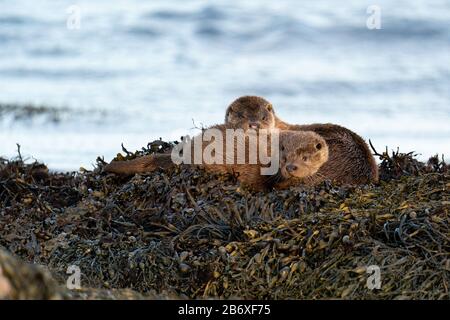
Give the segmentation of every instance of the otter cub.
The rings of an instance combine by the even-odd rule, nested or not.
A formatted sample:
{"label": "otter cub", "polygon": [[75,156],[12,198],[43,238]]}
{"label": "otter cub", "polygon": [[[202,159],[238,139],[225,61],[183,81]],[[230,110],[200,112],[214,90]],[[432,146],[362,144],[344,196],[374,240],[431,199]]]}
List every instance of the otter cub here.
{"label": "otter cub", "polygon": [[284,130],[279,135],[283,137],[280,141],[280,168],[277,174],[269,178],[270,184],[274,189],[283,189],[293,185],[306,184],[310,184],[314,181],[315,177],[322,166],[326,164],[329,158],[329,148],[325,140],[317,134],[315,139],[305,139],[304,132],[310,135],[313,131],[298,131]]}
{"label": "otter cub", "polygon": [[329,159],[320,169],[317,173],[308,179],[308,183],[313,185],[319,183],[324,180],[331,180],[339,183],[350,184],[366,184],[378,181],[378,169],[375,160],[366,143],[360,136],[348,129],[338,125],[330,124],[292,125],[284,122],[276,116],[273,107],[270,102],[261,97],[253,96],[245,96],[237,99],[227,108],[225,122],[230,125],[237,127],[277,128],[283,130],[313,131],[324,138],[329,148]]}
{"label": "otter cub", "polygon": [[[236,174],[239,181],[243,184],[255,190],[268,190],[281,181],[288,181],[302,179],[307,179],[315,174],[328,159],[328,147],[324,139],[314,132],[300,131],[281,131],[275,130],[269,131],[268,138],[264,144],[258,143],[254,139],[260,138],[261,132],[252,130],[248,131],[236,130],[234,136],[228,136],[226,130],[235,128],[224,125],[218,125],[208,128],[217,130],[225,138],[221,141],[222,146],[210,153],[216,159],[214,163],[204,158],[200,159],[200,163],[195,162],[195,151],[196,141],[200,146],[202,154],[211,148],[211,142],[205,138],[203,133],[194,137],[190,146],[190,159],[189,163],[198,164],[207,170],[212,172]],[[146,156],[128,161],[113,161],[104,168],[104,172],[109,172],[128,175],[139,173],[151,172],[159,168],[165,169],[175,166],[171,154],[159,154]],[[258,157],[252,162],[250,153],[255,143],[260,148],[265,148],[265,150],[258,150],[258,156],[263,152],[269,157],[265,163]],[[243,149],[245,154],[240,162],[237,158]],[[261,169],[270,169],[274,168],[273,172],[263,173]],[[227,149],[227,142],[232,144],[232,150]],[[278,133],[278,138],[273,136]]]}

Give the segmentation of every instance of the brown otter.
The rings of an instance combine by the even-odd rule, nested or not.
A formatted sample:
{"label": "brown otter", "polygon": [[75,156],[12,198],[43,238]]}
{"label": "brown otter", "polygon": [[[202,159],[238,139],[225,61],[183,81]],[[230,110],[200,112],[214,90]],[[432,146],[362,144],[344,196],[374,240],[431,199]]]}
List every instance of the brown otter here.
{"label": "brown otter", "polygon": [[[279,181],[297,181],[311,176],[317,172],[322,164],[328,160],[328,147],[324,139],[315,133],[306,131],[280,131],[276,130],[268,131],[268,136],[264,138],[266,143],[262,144],[260,139],[263,131],[248,130],[232,130],[233,136],[227,135],[227,129],[234,129],[232,126],[218,125],[210,128],[216,130],[223,138],[214,150],[211,149],[212,142],[207,143],[204,133],[194,137],[188,147],[189,154],[186,159],[189,163],[199,164],[207,170],[219,173],[231,173],[236,174],[239,181],[255,190],[265,190],[270,188]],[[150,172],[160,168],[166,169],[175,165],[171,154],[159,154],[142,157],[128,161],[113,161],[105,167],[103,171],[128,175],[138,173]],[[264,164],[260,156],[262,151],[257,149],[258,156],[254,158],[252,163],[250,154],[253,145],[258,145],[268,157]],[[198,142],[203,156],[199,163],[195,161],[195,150],[196,142]],[[278,146],[276,144],[280,145],[278,157],[272,154],[272,149]],[[215,161],[214,163],[204,155],[210,155]],[[272,135],[279,133],[279,141]],[[227,142],[231,144],[232,149],[227,149]],[[277,165],[273,166],[272,160],[277,161]],[[262,173],[262,169],[266,169],[266,173]],[[182,149],[184,155],[186,149]],[[240,152],[243,158],[239,158]]]}
{"label": "brown otter", "polygon": [[308,179],[309,183],[316,184],[324,180],[331,180],[339,183],[350,184],[366,184],[378,181],[378,168],[374,159],[365,141],[358,135],[352,131],[339,125],[329,124],[292,125],[284,122],[277,117],[270,102],[261,97],[253,96],[245,96],[237,99],[229,106],[226,112],[225,123],[237,127],[247,128],[251,126],[261,128],[277,128],[283,130],[313,131],[323,137],[327,143],[329,150],[329,159],[311,179]]}
{"label": "brown otter", "polygon": [[[250,128],[255,129],[269,129],[277,127],[277,121],[279,121],[275,114],[271,104],[263,98],[255,96],[244,96],[233,101],[228,107],[226,111],[225,123],[234,127],[246,130]],[[283,130],[287,130],[286,128],[282,128]]]}

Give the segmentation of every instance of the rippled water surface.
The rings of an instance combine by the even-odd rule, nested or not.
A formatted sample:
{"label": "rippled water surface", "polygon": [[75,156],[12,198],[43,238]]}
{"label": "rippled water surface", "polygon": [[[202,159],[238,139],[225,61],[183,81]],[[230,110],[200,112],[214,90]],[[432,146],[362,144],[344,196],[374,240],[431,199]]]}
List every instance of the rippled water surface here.
{"label": "rippled water surface", "polygon": [[[421,153],[424,158],[436,153],[450,155],[450,3],[446,0],[380,1],[382,30],[370,30],[366,28],[367,8],[373,2],[352,0],[338,5],[336,1],[255,1],[138,1],[50,1],[0,0],[0,103],[44,105],[62,110],[56,118],[44,114],[28,117],[17,117],[8,112],[0,113],[0,155],[11,157],[16,154],[16,142],[22,145],[22,153],[48,163],[52,169],[71,170],[83,166],[90,168],[98,154],[109,160],[119,151],[122,141],[131,151],[156,138],[175,139],[186,133],[195,133],[194,126],[222,123],[226,106],[236,97],[246,94],[261,95],[272,101],[280,118],[293,123],[332,122],[349,127],[374,143],[378,149],[390,148]],[[80,9],[81,29],[67,29],[68,8],[75,4]]]}

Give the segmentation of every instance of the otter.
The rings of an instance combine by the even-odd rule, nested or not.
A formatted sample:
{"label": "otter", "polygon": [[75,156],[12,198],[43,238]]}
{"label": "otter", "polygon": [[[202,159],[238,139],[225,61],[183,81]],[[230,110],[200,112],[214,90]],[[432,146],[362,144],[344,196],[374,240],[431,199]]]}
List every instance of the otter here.
{"label": "otter", "polygon": [[257,96],[244,96],[233,101],[227,109],[225,119],[225,123],[236,127],[249,128],[247,127],[268,128],[266,129],[276,128],[283,130],[306,131],[312,131],[318,134],[324,138],[329,148],[329,159],[320,169],[317,173],[308,179],[309,184],[317,184],[325,180],[330,180],[338,183],[356,185],[374,183],[378,183],[378,167],[372,154],[363,138],[347,128],[332,123],[322,124],[296,125],[288,124],[277,117],[272,104],[265,99]]}
{"label": "otter", "polygon": [[[268,129],[277,128],[277,122],[281,121],[276,116],[271,103],[263,98],[255,96],[245,96],[237,99],[229,105],[226,111],[225,124],[232,126],[235,128],[241,128],[245,130],[252,129]],[[279,129],[288,130],[285,128],[281,128]]]}
{"label": "otter", "polygon": [[[203,155],[210,145],[205,139],[203,133],[194,137],[188,147],[190,151],[189,162],[200,166],[211,172],[235,174],[241,183],[256,191],[268,190],[279,185],[282,189],[290,182],[297,183],[314,175],[328,159],[328,147],[326,141],[316,133],[305,131],[286,131],[269,130],[264,144],[256,143],[261,136],[261,131],[251,130],[236,130],[234,136],[228,136],[226,131],[235,127],[224,125],[216,125],[208,129],[214,129],[224,137],[221,148],[214,149],[210,154],[216,160],[213,164],[209,159],[202,158],[200,163],[195,163],[195,146],[198,141]],[[159,168],[167,169],[175,166],[172,155],[168,153],[145,156],[127,161],[113,161],[104,167],[103,171],[119,174],[128,175],[151,172]],[[255,144],[260,148],[266,148],[265,152],[269,158],[265,163],[257,156],[252,163],[250,152]],[[277,161],[278,167],[270,174],[263,174],[262,169],[268,170],[273,168],[272,160]],[[244,150],[245,154],[239,161],[238,154]],[[226,148],[231,138],[232,150]],[[272,136],[279,132],[278,141]],[[278,157],[271,152],[279,150]],[[283,185],[279,183],[283,180]]]}

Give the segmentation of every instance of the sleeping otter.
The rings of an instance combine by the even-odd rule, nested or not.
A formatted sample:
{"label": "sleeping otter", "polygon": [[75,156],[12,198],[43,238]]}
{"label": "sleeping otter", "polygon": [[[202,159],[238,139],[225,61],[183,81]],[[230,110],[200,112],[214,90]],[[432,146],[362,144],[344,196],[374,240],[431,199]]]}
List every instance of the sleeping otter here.
{"label": "sleeping otter", "polygon": [[329,148],[329,160],[321,167],[319,171],[308,180],[310,184],[317,184],[324,180],[330,180],[338,183],[349,184],[361,184],[374,183],[378,182],[378,169],[375,160],[366,143],[360,136],[348,129],[338,125],[332,124],[293,125],[280,120],[275,113],[272,104],[263,98],[255,96],[245,96],[237,99],[228,107],[226,112],[225,123],[234,127],[249,128],[276,128],[284,130],[313,131],[324,138]]}

